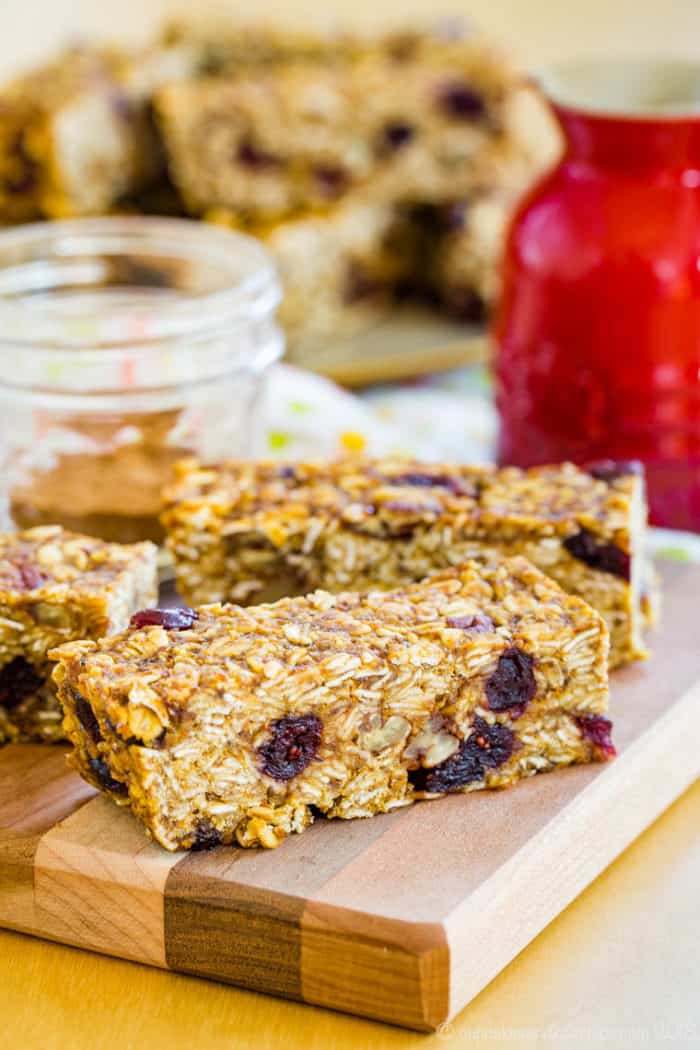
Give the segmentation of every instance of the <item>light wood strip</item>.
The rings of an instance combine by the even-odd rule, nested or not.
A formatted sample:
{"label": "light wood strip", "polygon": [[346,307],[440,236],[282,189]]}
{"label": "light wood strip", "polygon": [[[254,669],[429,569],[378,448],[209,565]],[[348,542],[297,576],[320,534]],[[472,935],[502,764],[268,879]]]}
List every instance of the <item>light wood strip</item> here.
{"label": "light wood strip", "polygon": [[60,746],[49,747],[38,745],[11,745],[0,750],[0,924],[24,932],[43,932],[35,913],[33,867],[34,857],[41,835],[54,826],[57,821],[71,814],[96,794],[95,790],[75,776],[67,767],[64,749]]}
{"label": "light wood strip", "polygon": [[35,856],[35,908],[44,935],[74,945],[158,966],[166,966],[164,919],[164,891],[168,874],[182,860],[183,854],[169,853],[147,839],[141,826],[130,813],[100,796],[41,837]]}

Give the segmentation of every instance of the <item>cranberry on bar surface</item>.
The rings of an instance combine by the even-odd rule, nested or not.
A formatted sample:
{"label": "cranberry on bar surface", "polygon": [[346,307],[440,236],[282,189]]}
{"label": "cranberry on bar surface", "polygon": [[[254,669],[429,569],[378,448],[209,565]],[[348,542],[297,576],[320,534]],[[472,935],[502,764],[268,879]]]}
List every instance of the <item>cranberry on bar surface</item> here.
{"label": "cranberry on bar surface", "polygon": [[134,811],[150,835],[168,849],[205,849],[228,843],[275,847],[290,833],[304,830],[317,812],[336,818],[368,817],[430,796],[508,786],[539,771],[611,757],[608,721],[608,632],[602,617],[579,598],[568,595],[523,558],[483,559],[439,572],[421,582],[392,590],[333,594],[323,591],[259,606],[212,605],[201,607],[188,630],[169,630],[158,624],[135,627],[113,638],[69,643],[52,652],[67,734],[75,747],[71,762],[88,781]]}
{"label": "cranberry on bar surface", "polygon": [[133,614],[130,619],[130,626],[137,628],[152,626],[160,626],[167,630],[185,630],[190,628],[198,617],[196,610],[186,608],[172,608],[168,609],[152,608],[140,610]]}
{"label": "cranberry on bar surface", "polygon": [[0,534],[0,743],[16,739],[52,742],[62,739],[62,714],[51,678],[51,665],[47,652],[56,645],[79,638],[98,638],[125,628],[134,609],[157,598],[156,548],[150,543],[123,546],[68,532],[57,526],[44,526],[9,534]]}
{"label": "cranberry on bar surface", "polygon": [[[647,655],[640,630],[655,602],[643,596],[654,588],[645,558],[646,510],[644,476],[627,464],[600,467],[593,473],[570,464],[523,469],[420,463],[396,459],[352,460],[324,464],[294,463],[286,475],[278,462],[231,462],[204,467],[191,460],[178,466],[174,483],[165,491],[164,523],[181,593],[193,605],[213,601],[264,601],[266,590],[286,577],[299,593],[319,587],[332,591],[392,587],[423,578],[427,573],[489,551],[525,556],[569,592],[582,597],[605,617],[611,634],[611,667]],[[479,630],[476,624],[466,624],[464,630]]]}

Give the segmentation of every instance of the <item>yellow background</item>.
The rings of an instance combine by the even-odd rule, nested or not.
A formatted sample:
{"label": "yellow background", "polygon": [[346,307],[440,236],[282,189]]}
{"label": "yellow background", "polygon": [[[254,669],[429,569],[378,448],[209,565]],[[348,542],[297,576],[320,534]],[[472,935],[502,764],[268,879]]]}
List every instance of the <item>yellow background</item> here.
{"label": "yellow background", "polygon": [[[306,1050],[444,1048],[540,1046],[569,1050],[597,1046],[700,1046],[700,910],[697,905],[700,875],[700,787],[699,783],[563,914],[442,1033],[428,1037],[89,954],[0,932],[0,1047],[45,1050],[224,1050]],[[382,0],[256,0],[255,4],[192,3],[197,9],[226,7],[251,16],[274,15],[295,22],[311,16],[326,22],[339,15],[362,24],[455,12],[471,13],[479,24],[509,44],[530,67],[575,54],[700,54],[700,0],[578,0],[472,0],[468,3]],[[139,39],[167,13],[184,7],[166,0],[1,0],[0,72],[4,75],[39,58],[62,40],[108,34]]]}

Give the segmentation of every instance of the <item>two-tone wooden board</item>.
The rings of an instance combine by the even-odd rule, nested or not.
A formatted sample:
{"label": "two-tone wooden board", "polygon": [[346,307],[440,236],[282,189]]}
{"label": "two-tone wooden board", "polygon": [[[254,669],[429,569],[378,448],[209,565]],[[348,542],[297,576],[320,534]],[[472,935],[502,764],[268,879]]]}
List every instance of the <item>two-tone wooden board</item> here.
{"label": "two-tone wooden board", "polygon": [[0,925],[81,947],[425,1030],[434,1029],[458,1012],[700,774],[700,568],[675,565],[665,569],[664,627],[654,637],[654,659],[614,675],[612,705],[620,754],[616,762],[537,777],[507,792],[451,796],[364,821],[320,822],[272,852],[221,848],[209,853],[171,855],[147,840],[137,822],[67,771],[61,749],[15,745],[0,751]]}

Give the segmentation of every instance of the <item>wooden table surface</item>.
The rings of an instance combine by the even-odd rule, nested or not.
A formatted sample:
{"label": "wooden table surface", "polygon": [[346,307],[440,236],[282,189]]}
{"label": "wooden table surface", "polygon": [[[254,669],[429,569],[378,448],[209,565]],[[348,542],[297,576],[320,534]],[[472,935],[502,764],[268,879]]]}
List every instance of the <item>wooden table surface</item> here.
{"label": "wooden table surface", "polygon": [[[700,1046],[700,787],[698,783],[530,946],[441,1034],[426,1036],[106,958],[12,934],[0,932],[0,1046],[20,1050],[178,1050],[247,1050],[330,1050],[371,1046],[373,1050],[435,1046],[442,1048],[540,1046],[571,1050],[592,1046]],[[257,0],[256,13],[302,17],[314,14],[369,21],[462,10],[512,44],[529,66],[578,53],[700,53],[700,3],[696,0],[531,0],[388,0],[379,5],[375,0]],[[3,76],[49,51],[59,39],[102,33],[140,37],[167,12],[187,6],[179,0],[37,0],[0,0],[3,28],[0,38],[0,72]]]}
{"label": "wooden table surface", "polygon": [[242,1050],[338,1050],[370,1047],[374,1050],[406,1050],[419,1047],[461,1050],[473,1044],[484,1050],[521,1045],[573,1050],[599,1045],[614,1047],[700,1046],[700,910],[697,905],[700,882],[700,782],[687,793],[533,943],[442,1033],[422,1035],[355,1018],[111,959],[9,933],[0,933],[0,1011],[3,1048],[29,1050]]}

